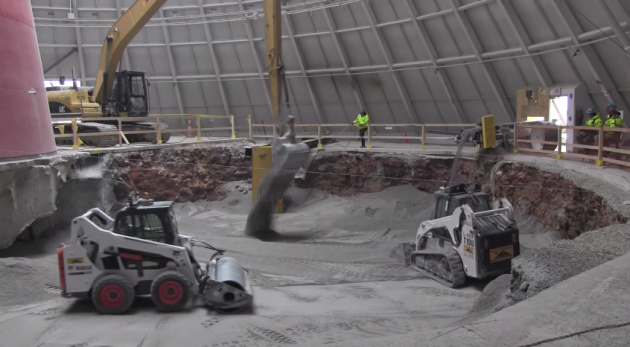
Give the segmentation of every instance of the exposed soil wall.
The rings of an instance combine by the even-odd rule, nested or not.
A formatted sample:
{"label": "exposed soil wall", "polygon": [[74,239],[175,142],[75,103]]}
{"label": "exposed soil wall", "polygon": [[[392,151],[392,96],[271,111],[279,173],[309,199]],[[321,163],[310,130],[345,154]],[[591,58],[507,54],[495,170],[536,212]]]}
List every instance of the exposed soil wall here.
{"label": "exposed soil wall", "polygon": [[141,192],[148,192],[155,200],[171,200],[181,202],[203,200],[214,201],[224,199],[227,193],[224,185],[229,182],[240,181],[251,181],[251,163],[241,150],[235,147],[196,147],[192,148],[168,148],[161,150],[117,154],[109,156],[106,160],[111,170],[117,172],[119,182],[114,189],[117,199],[124,199],[128,194],[131,186]]}
{"label": "exposed soil wall", "polygon": [[[302,188],[317,188],[339,196],[350,196],[362,193],[369,193],[378,192],[390,187],[402,185],[411,185],[422,191],[433,192],[449,180],[453,158],[400,155],[390,155],[358,153],[336,153],[322,153],[315,157],[309,169],[305,181],[298,181],[297,185]],[[477,173],[477,166],[474,161],[464,160],[461,164],[458,179],[463,182],[473,182]]]}
{"label": "exposed soil wall", "polygon": [[[239,147],[196,147],[192,148],[173,148],[113,155],[107,160],[109,168],[118,174],[117,180],[133,183],[139,192],[148,192],[156,199],[183,202],[201,200],[213,201],[223,199],[226,195],[225,183],[251,180],[251,162]],[[524,164],[504,163],[496,173],[495,187],[497,196],[507,198],[523,214],[536,216],[548,230],[558,230],[566,238],[574,238],[584,232],[615,224],[626,223],[628,219],[596,193],[580,188],[576,184],[557,173],[548,172]],[[357,194],[379,192],[387,188],[402,185],[411,185],[420,190],[431,193],[448,181],[453,159],[445,157],[356,153],[322,152],[313,159],[305,179],[296,181],[296,185],[302,188],[315,188],[340,196],[352,196]],[[490,174],[497,162],[490,160],[478,161],[468,159],[461,160],[457,180],[461,182],[477,182],[485,184],[490,193]],[[116,198],[124,199],[130,190],[125,183],[117,183],[115,187]]]}
{"label": "exposed soil wall", "polygon": [[628,218],[607,204],[604,198],[596,193],[576,186],[573,182],[564,178],[560,174],[547,172],[522,164],[507,164],[502,166],[497,173],[495,182],[497,195],[508,199],[515,207],[525,214],[537,217],[547,229],[559,231],[564,238],[574,238],[585,232],[608,226],[627,222]]}
{"label": "exposed soil wall", "polygon": [[[495,183],[497,197],[505,197],[523,214],[536,216],[546,229],[559,231],[564,238],[574,238],[584,232],[615,224],[626,223],[628,218],[608,204],[598,193],[580,188],[576,184],[557,173],[548,172],[523,164],[504,163],[497,172]],[[422,191],[432,193],[448,181],[453,158],[400,155],[374,155],[362,153],[322,153],[314,159],[305,180],[297,183],[300,187],[307,188],[313,187],[341,196],[349,196],[361,193],[377,192],[389,187],[400,185],[412,185]],[[458,182],[479,182],[485,185],[490,193],[491,173],[497,162],[491,160],[477,161],[469,159],[461,160],[458,175]]]}

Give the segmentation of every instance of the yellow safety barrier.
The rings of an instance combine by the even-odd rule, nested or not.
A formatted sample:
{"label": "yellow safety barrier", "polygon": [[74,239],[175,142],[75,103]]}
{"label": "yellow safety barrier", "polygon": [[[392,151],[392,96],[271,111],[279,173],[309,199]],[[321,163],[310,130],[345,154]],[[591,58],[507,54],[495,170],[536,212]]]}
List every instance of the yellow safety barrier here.
{"label": "yellow safety barrier", "polygon": [[[558,131],[558,140],[553,142],[549,141],[529,140],[523,140],[515,137],[514,152],[518,153],[522,152],[555,155],[558,160],[568,157],[572,157],[595,162],[596,166],[603,166],[607,163],[630,167],[630,141],[627,145],[620,140],[623,133],[630,133],[630,129],[624,128],[606,128],[602,127],[598,128],[582,126],[560,126],[528,125],[518,124],[514,130],[517,135],[520,129],[553,129]],[[567,143],[563,141],[562,135],[565,130],[586,131],[597,131],[598,135],[598,143],[593,145],[587,145],[575,143]],[[556,149],[552,151],[551,150],[528,148],[529,144],[555,145]],[[604,133],[611,132],[615,133],[614,137],[605,141]],[[604,146],[611,143],[615,144],[615,148]],[[566,147],[570,147],[571,151],[567,151]]]}
{"label": "yellow safety barrier", "polygon": [[[519,124],[515,126],[514,153],[525,153],[551,155],[560,160],[569,157],[592,161],[598,166],[603,166],[607,163],[630,167],[630,141],[626,144],[621,142],[621,134],[630,133],[630,129],[620,128],[598,128],[578,126],[533,125]],[[196,134],[196,141],[202,141],[202,131],[228,131],[231,139],[237,139],[237,130],[246,130],[248,139],[277,137],[275,124],[253,124],[252,116],[222,116],[189,114],[191,115],[151,115],[150,118],[160,124],[167,118],[186,118],[190,120],[188,129],[169,129],[163,131],[159,128],[152,131],[121,131],[124,122],[147,121],[147,117],[89,118],[89,121],[105,120],[110,121],[117,121],[119,131],[110,133],[82,134],[81,137],[112,135],[119,137],[119,145],[129,144],[126,135],[155,133],[159,140],[163,132]],[[475,124],[369,124],[367,135],[367,149],[373,148],[372,141],[377,140],[419,140],[420,150],[426,150],[427,134],[431,128],[457,128],[462,129],[475,127]],[[322,128],[348,128],[350,124],[295,124],[295,129],[315,128],[316,132],[312,134],[301,133],[300,137],[312,137],[318,139],[318,147],[323,148],[323,139],[355,139],[359,136],[323,134]],[[561,137],[566,130],[581,131],[579,130],[597,131],[599,142],[591,145],[586,145],[575,143],[566,143]],[[77,122],[84,119],[72,118],[71,123],[72,132],[66,131],[66,125],[55,125],[59,132],[54,138],[72,138],[72,149],[77,150],[84,143],[79,136]],[[544,129],[557,131],[557,141],[545,141],[519,138],[518,134],[527,129]],[[374,128],[388,128],[401,127],[419,128],[416,132],[421,136],[379,136],[373,135]],[[229,119],[229,127],[222,127],[206,128],[202,127],[202,119]],[[269,135],[254,134],[254,130],[261,128],[272,128]],[[452,140],[454,136],[430,136],[430,140]],[[494,127],[490,118],[485,118],[484,127],[488,130]],[[236,126],[236,119],[246,118],[247,126]],[[484,140],[488,140],[484,147],[493,145],[491,139],[484,136]],[[544,149],[544,145],[554,146],[555,150]],[[613,132],[616,136],[603,136],[607,132]],[[534,144],[542,145],[542,149],[534,148]],[[611,142],[614,147],[608,147]]]}
{"label": "yellow safety barrier", "polygon": [[[420,150],[426,150],[427,133],[427,129],[432,128],[443,128],[447,127],[466,128],[470,128],[475,127],[475,124],[368,124],[366,148],[373,149],[372,140],[420,140]],[[347,128],[350,124],[295,124],[295,128],[317,128],[317,135],[300,135],[303,137],[317,137],[318,141],[318,147],[322,149],[322,139],[354,139],[358,138],[357,136],[331,135],[322,135],[322,128]],[[421,128],[421,136],[372,136],[373,129],[380,127],[410,127]],[[253,124],[252,127],[273,128],[273,135],[253,135],[250,130],[250,138],[272,138],[276,137],[276,127],[272,124]],[[431,140],[453,140],[454,136],[432,136]]]}
{"label": "yellow safety barrier", "polygon": [[[190,114],[166,114],[162,115],[150,115],[147,117],[105,117],[83,118],[53,119],[56,121],[70,121],[72,128],[72,134],[67,134],[65,130],[66,125],[54,125],[59,130],[59,134],[53,135],[57,139],[72,139],[72,146],[73,150],[77,150],[81,145],[85,145],[78,134],[78,121],[100,122],[99,121],[117,122],[118,128],[117,132],[86,134],[82,134],[81,137],[102,136],[118,136],[119,140],[117,145],[130,144],[126,135],[137,134],[156,134],[157,142],[158,145],[162,144],[161,137],[162,133],[185,133],[192,134],[193,130],[192,125],[192,118],[196,119],[195,126],[196,138],[198,142],[202,141],[202,132],[207,131],[229,131],[231,139],[237,139],[237,130],[243,129],[247,129],[251,139],[252,126],[251,116],[237,116],[233,115],[225,116],[210,115]],[[124,122],[139,122],[148,120],[155,121],[158,125],[157,130],[139,131],[122,131]],[[184,129],[174,129],[162,130],[159,125],[167,118],[174,118],[176,119],[189,118],[188,128]],[[225,119],[229,120],[229,127],[214,127],[206,128],[202,127],[202,119]],[[236,119],[245,118],[248,123],[248,126],[236,126]]]}

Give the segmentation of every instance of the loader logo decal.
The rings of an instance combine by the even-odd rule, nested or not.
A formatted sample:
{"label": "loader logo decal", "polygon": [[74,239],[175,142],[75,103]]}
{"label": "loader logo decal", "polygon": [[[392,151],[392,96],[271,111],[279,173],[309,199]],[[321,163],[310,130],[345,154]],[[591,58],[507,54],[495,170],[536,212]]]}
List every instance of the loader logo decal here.
{"label": "loader logo decal", "polygon": [[69,258],[71,259],[67,259],[67,264],[82,264],[83,262],[83,258]]}
{"label": "loader logo decal", "polygon": [[465,253],[465,255],[469,257],[473,257],[474,255],[474,239],[468,238],[469,237],[464,237],[464,244],[463,249]]}
{"label": "loader logo decal", "polygon": [[514,257],[514,248],[511,244],[510,246],[507,246],[494,249],[490,250],[490,263],[494,263],[510,259]]}

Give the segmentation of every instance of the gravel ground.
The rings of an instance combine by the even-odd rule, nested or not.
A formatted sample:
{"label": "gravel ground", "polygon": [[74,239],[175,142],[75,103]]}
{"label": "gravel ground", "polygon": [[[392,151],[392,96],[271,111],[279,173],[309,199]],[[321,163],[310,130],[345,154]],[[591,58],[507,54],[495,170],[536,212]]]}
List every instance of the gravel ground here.
{"label": "gravel ground", "polygon": [[555,241],[538,248],[526,250],[521,256],[514,259],[512,263],[512,274],[501,276],[488,284],[471,310],[460,320],[453,324],[457,325],[468,324],[481,319],[493,313],[527,299],[561,282],[630,252],[630,229],[627,224],[610,226],[583,234],[572,240],[561,240]]}
{"label": "gravel ground", "polygon": [[0,282],[0,307],[7,306],[21,305],[58,298],[60,293],[58,284],[59,280],[57,264],[44,260],[36,260],[24,258],[0,258],[0,272],[2,275]]}
{"label": "gravel ground", "polygon": [[[284,237],[277,242],[266,243],[243,236],[244,225],[251,206],[251,193],[246,182],[236,182],[225,187],[227,196],[223,201],[176,204],[180,233],[204,240],[224,249],[250,271],[255,300],[253,310],[234,315],[220,315],[208,308],[197,306],[187,312],[168,314],[158,313],[149,298],[138,298],[130,314],[115,317],[96,314],[90,302],[59,298],[55,291],[58,286],[56,258],[52,245],[67,239],[67,231],[61,231],[51,238],[30,246],[36,250],[29,253],[32,259],[12,258],[0,259],[3,281],[0,287],[0,340],[3,346],[174,346],[278,346],[288,344],[310,346],[427,331],[446,326],[466,313],[479,295],[480,289],[474,286],[455,290],[419,276],[416,272],[388,257],[389,251],[400,240],[409,239],[430,210],[432,196],[409,187],[396,187],[377,193],[345,198],[336,197],[314,189],[290,189],[290,203],[287,213],[277,216],[276,228]],[[207,259],[211,253],[204,249],[194,249],[197,259]],[[9,257],[19,253],[9,249],[0,255]],[[28,331],[14,333],[27,327]]]}
{"label": "gravel ground", "polygon": [[573,240],[565,240],[557,241],[537,249],[530,250],[514,260],[512,265],[514,279],[511,285],[512,292],[509,296],[510,301],[502,305],[505,307],[530,297],[562,281],[630,252],[630,228],[626,224],[611,226],[584,234]]}

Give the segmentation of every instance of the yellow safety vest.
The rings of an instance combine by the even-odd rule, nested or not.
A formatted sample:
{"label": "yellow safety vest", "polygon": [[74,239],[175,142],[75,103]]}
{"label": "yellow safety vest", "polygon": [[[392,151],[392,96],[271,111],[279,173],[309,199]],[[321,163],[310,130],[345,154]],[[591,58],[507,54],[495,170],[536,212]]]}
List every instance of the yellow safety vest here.
{"label": "yellow safety vest", "polygon": [[358,124],[358,128],[361,129],[366,129],[368,128],[368,124],[370,120],[370,118],[368,114],[367,113],[364,117],[363,115],[359,114],[357,118],[353,123],[354,124]]}

